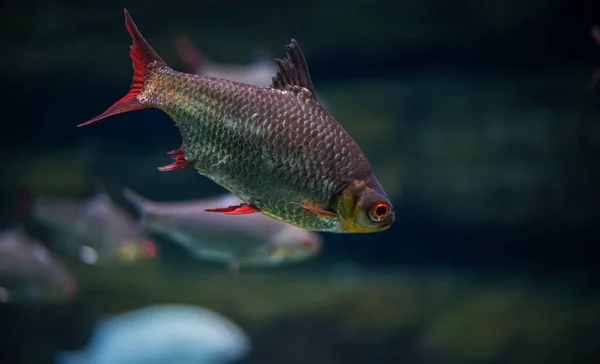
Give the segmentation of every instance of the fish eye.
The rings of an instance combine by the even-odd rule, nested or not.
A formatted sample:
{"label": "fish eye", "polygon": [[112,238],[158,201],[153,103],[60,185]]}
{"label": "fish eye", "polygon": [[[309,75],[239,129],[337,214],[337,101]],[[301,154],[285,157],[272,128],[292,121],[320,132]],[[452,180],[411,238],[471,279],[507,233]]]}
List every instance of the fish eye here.
{"label": "fish eye", "polygon": [[390,206],[388,203],[384,202],[377,202],[372,205],[369,215],[371,219],[372,220],[376,222],[382,221],[389,214],[390,210]]}

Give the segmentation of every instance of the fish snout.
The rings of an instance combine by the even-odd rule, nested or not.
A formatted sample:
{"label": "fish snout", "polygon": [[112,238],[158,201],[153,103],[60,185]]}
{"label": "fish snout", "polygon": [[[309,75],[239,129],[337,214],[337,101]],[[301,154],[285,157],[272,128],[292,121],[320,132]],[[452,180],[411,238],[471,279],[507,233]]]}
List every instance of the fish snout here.
{"label": "fish snout", "polygon": [[322,247],[322,243],[320,238],[315,235],[304,235],[300,240],[300,247],[304,249],[307,253],[308,251],[309,256],[317,255],[321,251]]}

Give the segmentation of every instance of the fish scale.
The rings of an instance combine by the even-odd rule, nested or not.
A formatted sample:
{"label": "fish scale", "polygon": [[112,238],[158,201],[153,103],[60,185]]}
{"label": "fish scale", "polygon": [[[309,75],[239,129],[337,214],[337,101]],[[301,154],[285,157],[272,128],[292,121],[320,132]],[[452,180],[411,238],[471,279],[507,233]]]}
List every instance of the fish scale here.
{"label": "fish scale", "polygon": [[[248,195],[243,201],[252,204],[277,216],[286,215],[292,217],[293,224],[313,230],[330,229],[325,225],[330,222],[314,218],[316,214],[292,202],[301,203],[306,200],[330,208],[332,194],[347,181],[368,176],[372,169],[362,154],[349,152],[359,149],[356,144],[339,124],[326,113],[320,104],[305,96],[296,96],[293,92],[252,86],[177,72],[165,67],[154,69],[154,77],[148,79],[139,99],[151,103],[169,114],[181,131],[185,159],[193,164],[200,174],[210,176],[216,182],[237,195]],[[233,128],[227,125],[230,120],[238,120]],[[210,167],[219,164],[217,173]],[[264,155],[275,157],[270,162]]]}
{"label": "fish scale", "polygon": [[164,111],[175,121],[182,138],[182,149],[169,153],[181,155],[174,164],[160,170],[170,170],[192,166],[199,172],[230,191],[244,202],[247,208],[246,213],[259,211],[268,216],[308,230],[339,232],[370,232],[385,229],[393,222],[393,211],[386,194],[375,177],[368,161],[355,141],[316,99],[304,57],[297,43],[293,39],[286,60],[276,60],[279,70],[271,87],[260,87],[222,79],[178,72],[167,66],[142,37],[126,11],[126,25],[135,44],[131,48],[131,56],[134,62],[134,78],[130,93],[102,114],[82,125],[119,113],[152,107]]}

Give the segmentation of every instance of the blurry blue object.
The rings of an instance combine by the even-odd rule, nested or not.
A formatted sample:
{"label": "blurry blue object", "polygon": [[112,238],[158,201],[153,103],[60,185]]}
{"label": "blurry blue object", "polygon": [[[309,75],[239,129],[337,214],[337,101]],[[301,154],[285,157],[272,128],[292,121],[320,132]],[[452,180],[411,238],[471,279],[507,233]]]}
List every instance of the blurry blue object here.
{"label": "blurry blue object", "polygon": [[243,330],[230,320],[208,309],[194,306],[171,304],[152,306],[104,319],[96,327],[87,346],[78,352],[64,352],[57,355],[55,364],[205,364],[216,364],[229,363],[247,355],[251,348],[250,340]]}

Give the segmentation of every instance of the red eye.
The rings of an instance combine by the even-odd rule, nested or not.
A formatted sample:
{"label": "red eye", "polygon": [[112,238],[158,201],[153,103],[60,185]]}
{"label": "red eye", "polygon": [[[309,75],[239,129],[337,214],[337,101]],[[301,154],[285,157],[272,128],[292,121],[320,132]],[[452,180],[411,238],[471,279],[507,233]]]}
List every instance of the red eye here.
{"label": "red eye", "polygon": [[370,212],[370,217],[372,220],[377,222],[383,220],[389,214],[390,210],[390,206],[388,203],[384,202],[376,202],[376,203],[372,205]]}

